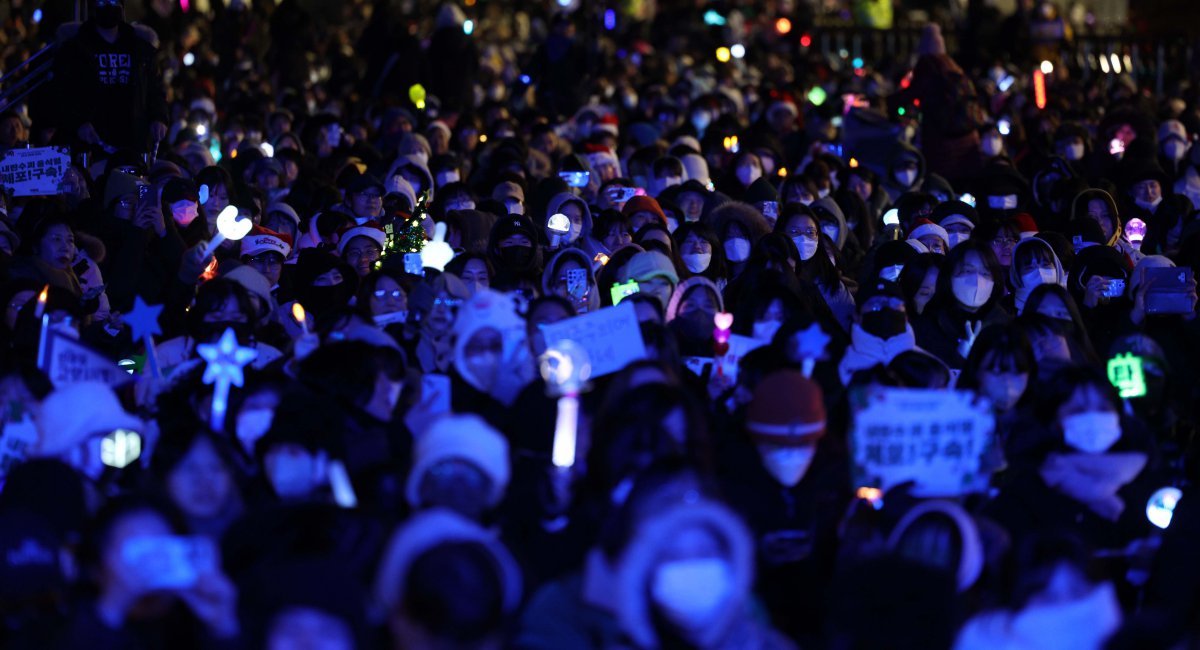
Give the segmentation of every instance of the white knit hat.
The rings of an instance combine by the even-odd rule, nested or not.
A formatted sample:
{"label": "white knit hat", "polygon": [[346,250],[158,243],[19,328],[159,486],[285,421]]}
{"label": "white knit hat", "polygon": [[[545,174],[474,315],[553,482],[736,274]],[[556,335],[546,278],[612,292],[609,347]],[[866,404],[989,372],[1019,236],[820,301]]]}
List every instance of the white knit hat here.
{"label": "white knit hat", "polygon": [[495,506],[504,495],[510,476],[509,446],[506,439],[477,415],[449,415],[436,420],[424,433],[416,436],[413,463],[406,486],[406,496],[410,505],[419,507],[419,487],[425,471],[442,461],[455,459],[470,463],[479,469],[491,479],[492,490],[488,505]]}
{"label": "white knit hat", "polygon": [[931,236],[935,236],[941,238],[943,242],[949,242],[949,238],[947,230],[942,226],[932,223],[924,223],[919,225],[910,232],[908,239],[913,240],[918,240],[922,237]]}
{"label": "white knit hat", "polygon": [[41,456],[59,456],[92,438],[106,435],[116,429],[142,430],[143,422],[123,409],[116,395],[110,386],[101,382],[80,382],[59,387],[44,399],[38,424],[41,440],[37,452]]}

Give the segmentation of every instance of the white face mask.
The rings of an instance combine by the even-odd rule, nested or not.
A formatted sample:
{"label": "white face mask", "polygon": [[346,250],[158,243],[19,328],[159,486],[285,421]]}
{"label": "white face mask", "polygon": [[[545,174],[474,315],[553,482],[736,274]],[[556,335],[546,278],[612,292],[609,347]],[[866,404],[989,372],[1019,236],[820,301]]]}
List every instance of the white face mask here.
{"label": "white face mask", "polygon": [[763,171],[759,167],[749,164],[745,164],[737,168],[736,174],[739,181],[743,186],[748,187],[756,180],[761,177]]}
{"label": "white face mask", "polygon": [[762,447],[760,451],[764,465],[770,475],[785,487],[794,487],[804,477],[815,456],[816,446],[805,446],[801,447]]}
{"label": "white face mask", "polygon": [[751,248],[749,240],[744,238],[732,238],[724,242],[724,248],[728,259],[732,262],[739,263],[744,262],[749,258]]}
{"label": "white face mask", "polygon": [[954,233],[948,233],[948,246],[952,249],[958,245],[970,239],[970,233],[960,233],[956,232]]}
{"label": "white face mask", "polygon": [[1173,161],[1178,161],[1183,159],[1187,151],[1187,143],[1173,139],[1163,144],[1163,152],[1166,157]]}
{"label": "white face mask", "polygon": [[690,272],[698,274],[704,272],[710,266],[712,255],[711,253],[689,253],[681,256],[683,262]]}
{"label": "white face mask", "polygon": [[1064,148],[1063,155],[1068,161],[1077,161],[1083,159],[1085,152],[1085,146],[1081,143],[1074,144],[1071,144]]}
{"label": "white face mask", "polygon": [[952,288],[955,298],[962,304],[972,308],[979,308],[990,299],[994,284],[993,280],[985,278],[978,274],[972,274],[953,278]]}
{"label": "white face mask", "polygon": [[1069,416],[1063,419],[1062,424],[1064,439],[1070,446],[1080,451],[1088,453],[1103,453],[1112,447],[1121,437],[1121,432],[1119,415],[1115,412],[1109,411],[1092,411]]}
{"label": "white face mask", "polygon": [[882,268],[879,273],[879,277],[884,280],[892,282],[897,282],[903,269],[903,265],[893,265]]}
{"label": "white face mask", "polygon": [[762,321],[753,323],[752,336],[755,339],[768,342],[772,340],[783,324],[779,321]]}
{"label": "white face mask", "polygon": [[834,242],[837,243],[840,233],[840,229],[835,225],[828,225],[826,226],[822,226],[821,230],[825,234]]}
{"label": "white face mask", "polygon": [[827,188],[823,188],[818,190],[818,198],[821,199],[828,197],[831,191]]}
{"label": "white face mask", "polygon": [[816,237],[808,238],[803,236],[793,237],[793,241],[797,248],[802,260],[807,261],[815,255],[818,247],[818,241]]}
{"label": "white face mask", "polygon": [[1001,138],[997,136],[984,137],[981,143],[981,151],[987,156],[991,157],[999,155],[1001,153],[1003,146],[1003,142]]}
{"label": "white face mask", "polygon": [[669,232],[673,234],[679,226],[678,220],[672,217],[668,216],[667,219],[667,228]]}
{"label": "white face mask", "polygon": [[726,561],[716,558],[705,558],[674,561],[665,563],[655,570],[650,587],[651,597],[666,618],[683,630],[690,631],[702,629],[731,597],[733,590],[733,571]]}
{"label": "white face mask", "polygon": [[463,378],[475,379],[471,383],[480,390],[489,391],[495,382],[500,365],[500,355],[495,352],[488,352],[481,354],[476,354],[464,358]]}
{"label": "white face mask", "polygon": [[917,178],[917,172],[913,170],[906,170],[904,171],[899,171],[895,173],[895,178],[902,187],[911,187]]}
{"label": "white face mask", "polygon": [[454,182],[458,182],[460,179],[460,175],[458,171],[445,171],[437,173],[436,182],[439,188],[447,184]]}
{"label": "white face mask", "polygon": [[1135,204],[1144,209],[1149,211],[1154,212],[1162,200],[1161,195],[1153,201],[1148,202],[1140,199],[1135,199]]}
{"label": "white face mask", "polygon": [[1057,273],[1054,269],[1043,268],[1039,267],[1028,272],[1022,275],[1022,281],[1024,286],[1028,288],[1033,288],[1042,284],[1056,284],[1058,280]]}
{"label": "white face mask", "polygon": [[236,435],[246,452],[253,455],[256,442],[268,432],[273,420],[273,409],[244,409],[238,413],[236,425]]}
{"label": "white face mask", "polygon": [[987,196],[988,205],[991,209],[1000,210],[1007,210],[1016,209],[1018,205],[1018,196],[1014,194],[1009,195],[997,196]]}

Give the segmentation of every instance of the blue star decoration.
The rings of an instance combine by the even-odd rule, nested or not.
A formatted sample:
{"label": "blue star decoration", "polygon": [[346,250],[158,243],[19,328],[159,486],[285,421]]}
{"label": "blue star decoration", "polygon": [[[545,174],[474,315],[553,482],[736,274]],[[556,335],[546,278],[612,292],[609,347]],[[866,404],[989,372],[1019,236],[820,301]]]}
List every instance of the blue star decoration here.
{"label": "blue star decoration", "polygon": [[252,348],[239,346],[232,328],[228,328],[216,343],[208,344],[200,344],[196,346],[197,353],[207,364],[202,380],[204,384],[231,385],[241,387],[244,382],[243,368],[257,358],[257,351]]}
{"label": "blue star decoration", "polygon": [[798,331],[795,335],[796,357],[820,360],[825,359],[827,346],[832,340],[815,321],[807,329]]}
{"label": "blue star decoration", "polygon": [[163,309],[163,305],[148,305],[140,296],[136,296],[134,305],[132,310],[124,316],[123,321],[130,327],[133,340],[138,341],[147,336],[151,336],[163,334],[158,321]]}

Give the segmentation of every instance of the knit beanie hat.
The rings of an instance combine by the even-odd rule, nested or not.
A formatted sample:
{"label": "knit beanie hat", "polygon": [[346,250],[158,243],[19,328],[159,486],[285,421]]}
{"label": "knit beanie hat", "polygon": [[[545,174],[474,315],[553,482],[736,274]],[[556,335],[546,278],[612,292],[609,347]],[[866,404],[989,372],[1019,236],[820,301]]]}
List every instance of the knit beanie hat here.
{"label": "knit beanie hat", "polygon": [[746,427],[751,436],[758,441],[779,445],[792,446],[811,444],[825,434],[826,413],[820,386],[797,370],[785,369],[771,373],[761,380],[755,390],[746,417]]}
{"label": "knit beanie hat", "polygon": [[417,437],[414,447],[414,459],[406,487],[406,495],[409,503],[414,507],[420,506],[418,491],[425,472],[443,460],[461,460],[469,463],[479,469],[491,479],[492,491],[488,504],[494,506],[499,503],[505,492],[510,477],[509,448],[506,439],[477,415],[451,415],[438,419],[422,434]]}
{"label": "knit beanie hat", "polygon": [[631,280],[642,282],[658,277],[666,278],[673,286],[678,284],[679,280],[678,275],[673,265],[667,256],[657,251],[646,251],[634,255],[621,271],[622,283]]}
{"label": "knit beanie hat", "polygon": [[666,217],[658,201],[652,197],[646,196],[635,196],[625,203],[622,212],[627,218],[639,212],[649,212],[655,215],[663,226],[667,225]]}
{"label": "knit beanie hat", "polygon": [[113,202],[123,196],[130,194],[136,194],[138,186],[143,183],[134,176],[123,172],[115,171],[109,175],[105,188],[104,199],[104,205],[107,209],[112,206]]}
{"label": "knit beanie hat", "polygon": [[369,221],[361,225],[352,225],[340,231],[337,247],[338,255],[344,257],[344,250],[348,245],[350,241],[357,237],[365,237],[377,243],[382,251],[385,246],[386,238],[386,233],[378,223],[374,221]]}

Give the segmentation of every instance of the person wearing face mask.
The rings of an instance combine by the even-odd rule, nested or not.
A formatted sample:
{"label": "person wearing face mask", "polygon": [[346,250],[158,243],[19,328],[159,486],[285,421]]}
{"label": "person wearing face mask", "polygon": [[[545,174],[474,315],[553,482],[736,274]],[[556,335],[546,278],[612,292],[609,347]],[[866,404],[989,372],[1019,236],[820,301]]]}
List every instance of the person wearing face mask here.
{"label": "person wearing face mask", "polygon": [[675,332],[682,354],[686,356],[707,356],[712,354],[713,342],[714,316],[720,312],[724,312],[724,304],[719,289],[710,281],[702,276],[694,276],[681,282],[672,295],[667,307],[665,320],[668,324],[668,328]]}
{"label": "person wearing face mask", "polygon": [[523,215],[510,215],[506,218],[497,220],[491,231],[487,250],[489,258],[497,274],[497,279],[504,277],[513,278],[528,277],[540,273],[542,268],[542,253],[536,228],[530,219]]}
{"label": "person wearing face mask", "polygon": [[682,162],[674,156],[665,156],[653,162],[650,186],[646,189],[649,195],[657,198],[667,189],[681,185],[686,177]]}
{"label": "person wearing face mask", "polygon": [[706,225],[699,223],[685,223],[672,235],[684,267],[681,271],[681,276],[686,277],[700,275],[712,281],[721,289],[728,283],[724,248],[716,234]]}
{"label": "person wearing face mask", "polygon": [[507,415],[506,408],[514,402],[521,389],[533,379],[535,365],[529,358],[529,351],[524,341],[525,331],[524,323],[516,313],[517,303],[512,295],[484,289],[462,303],[454,323],[451,380],[451,407],[457,413],[476,413],[498,428],[504,427]]}
{"label": "person wearing face mask", "polygon": [[1011,317],[1000,304],[1004,289],[1002,270],[990,246],[983,242],[969,241],[950,251],[938,280],[937,290],[921,315],[913,324],[918,345],[943,361],[952,369],[962,369],[974,337],[981,328],[991,324],[1007,322]]}
{"label": "person wearing face mask", "polygon": [[860,289],[858,296],[859,305],[850,333],[850,343],[837,368],[843,384],[848,385],[855,372],[879,365],[888,365],[897,355],[910,350],[921,350],[917,346],[914,332],[909,322],[905,300],[899,286],[893,282],[878,281]]}
{"label": "person wearing face mask", "polygon": [[721,240],[726,259],[729,263],[731,280],[745,270],[751,254],[753,244],[772,230],[771,226],[759,211],[744,203],[732,202],[721,205],[711,212],[709,219]]}
{"label": "person wearing face mask", "polygon": [[1063,122],[1055,131],[1053,135],[1055,152],[1069,162],[1073,169],[1079,171],[1082,167],[1084,158],[1089,152],[1088,143],[1092,140],[1087,128],[1077,122]]}
{"label": "person wearing face mask", "polygon": [[620,271],[618,280],[623,283],[632,280],[638,282],[641,293],[656,298],[665,311],[675,287],[679,284],[679,277],[672,262],[665,254],[655,251],[647,251],[635,254]]}
{"label": "person wearing face mask", "polygon": [[493,199],[503,202],[508,214],[513,214],[520,215],[525,213],[525,192],[521,185],[508,179],[497,184],[493,190],[492,195]]}
{"label": "person wearing face mask", "polygon": [[396,176],[401,177],[412,188],[414,197],[418,197],[424,192],[428,192],[431,201],[436,195],[433,177],[428,168],[427,162],[417,155],[401,155],[393,163],[384,178],[389,179]]}
{"label": "person wearing face mask", "polygon": [[766,178],[757,178],[748,188],[744,195],[743,200],[759,211],[766,219],[773,228],[781,213],[778,192],[772,183]]}
{"label": "person wearing face mask", "polygon": [[[573,194],[564,192],[556,195],[547,203],[545,233],[551,251],[569,246],[583,251],[591,260],[598,254],[603,253],[607,255],[612,254],[607,248],[593,237],[593,221],[591,212],[586,202]],[[564,233],[550,228],[549,220],[556,214],[563,214],[568,218],[569,230]]]}
{"label": "person wearing face mask", "polygon": [[1186,128],[1179,120],[1171,119],[1161,123],[1158,130],[1159,154],[1158,158],[1163,169],[1167,171],[1169,180],[1173,181],[1178,179],[1187,165],[1186,160],[1191,144]]}
{"label": "person wearing face mask", "polygon": [[66,137],[79,145],[124,148],[137,151],[148,151],[150,145],[166,138],[169,113],[161,77],[156,61],[157,37],[152,29],[125,22],[125,0],[90,0],[88,18],[57,52],[53,62],[55,84],[63,98],[58,128]]}
{"label": "person wearing face mask", "polygon": [[1053,284],[1066,287],[1067,275],[1058,257],[1049,243],[1036,237],[1032,237],[1019,241],[1013,249],[1012,263],[1008,270],[1008,281],[1013,293],[1005,298],[1006,308],[1011,307],[1010,312],[1019,316],[1024,311],[1026,302],[1031,292],[1042,284]]}
{"label": "person wearing face mask", "polygon": [[1006,446],[1011,475],[984,513],[1006,527],[1017,543],[1032,533],[1069,522],[1076,533],[1093,549],[1118,549],[1150,532],[1143,505],[1162,480],[1150,464],[1154,451],[1154,440],[1138,421],[1121,416],[1123,407],[1115,389],[1100,371],[1089,367],[1068,367],[1059,371],[1052,381],[1042,383],[1033,408],[1033,424],[1015,429]]}
{"label": "person wearing face mask", "polygon": [[837,461],[836,445],[830,445],[826,439],[826,411],[820,386],[795,369],[769,371],[753,388],[752,397],[744,411],[743,435],[725,451],[727,462],[722,463],[721,485],[753,531],[758,552],[759,592],[769,613],[791,635],[811,634],[819,600],[832,572],[830,561],[836,545],[836,524],[849,497],[849,481],[844,464]]}
{"label": "person wearing face mask", "polygon": [[1015,428],[1027,425],[1025,408],[1038,393],[1037,375],[1039,368],[1031,345],[1021,328],[1010,325],[996,325],[985,327],[972,347],[962,374],[955,385],[958,389],[973,390],[980,396],[988,399],[996,418],[996,443],[982,458],[992,471],[1003,469],[1003,446]]}
{"label": "person wearing face mask", "polygon": [[985,160],[995,158],[1006,154],[1004,147],[1004,140],[1000,133],[994,125],[988,125],[980,130],[980,152]]}
{"label": "person wearing face mask", "polygon": [[741,197],[755,181],[763,176],[763,165],[758,156],[750,152],[743,152],[736,155],[731,165],[732,179],[722,184],[722,191],[735,197]]}
{"label": "person wearing face mask", "polygon": [[921,151],[906,143],[898,143],[889,164],[887,177],[883,183],[883,187],[892,203],[896,202],[903,193],[921,191],[926,167],[925,158]]}
{"label": "person wearing face mask", "polygon": [[551,258],[542,276],[542,295],[557,295],[571,302],[577,313],[595,312],[601,305],[601,300],[592,269],[592,263],[585,253],[576,248],[564,248]]}

